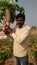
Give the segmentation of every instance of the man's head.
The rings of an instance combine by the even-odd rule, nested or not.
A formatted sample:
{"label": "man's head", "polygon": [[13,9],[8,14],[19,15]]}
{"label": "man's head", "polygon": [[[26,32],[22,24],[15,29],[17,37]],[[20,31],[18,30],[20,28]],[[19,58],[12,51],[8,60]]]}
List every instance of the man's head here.
{"label": "man's head", "polygon": [[17,23],[18,27],[22,27],[24,24],[25,18],[25,14],[23,14],[19,13],[16,17],[16,25]]}

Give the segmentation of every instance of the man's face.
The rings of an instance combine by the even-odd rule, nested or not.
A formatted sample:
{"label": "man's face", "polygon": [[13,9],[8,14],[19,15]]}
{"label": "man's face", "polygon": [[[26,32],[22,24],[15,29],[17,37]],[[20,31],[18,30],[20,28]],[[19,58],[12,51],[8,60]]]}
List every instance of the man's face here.
{"label": "man's face", "polygon": [[24,23],[23,18],[19,17],[21,18],[16,19],[16,24],[17,24],[19,28],[23,26]]}

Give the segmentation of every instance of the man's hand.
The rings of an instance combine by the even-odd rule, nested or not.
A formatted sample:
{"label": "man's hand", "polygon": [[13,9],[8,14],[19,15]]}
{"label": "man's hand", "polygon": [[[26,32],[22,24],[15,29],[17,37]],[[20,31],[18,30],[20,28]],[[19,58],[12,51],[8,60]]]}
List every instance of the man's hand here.
{"label": "man's hand", "polygon": [[7,29],[6,27],[4,31],[6,35],[10,35],[8,34],[13,32],[13,31],[8,25]]}

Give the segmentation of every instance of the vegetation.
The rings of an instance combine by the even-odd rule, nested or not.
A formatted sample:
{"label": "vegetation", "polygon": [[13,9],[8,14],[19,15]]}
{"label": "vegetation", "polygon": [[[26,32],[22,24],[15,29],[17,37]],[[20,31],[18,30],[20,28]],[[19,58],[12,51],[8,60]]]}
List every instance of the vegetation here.
{"label": "vegetation", "polygon": [[[6,16],[8,19],[9,17],[9,15],[7,15],[6,14],[9,14],[9,11],[10,11],[10,15],[11,20],[10,20],[12,24],[14,21],[16,16],[16,12],[24,13],[25,12],[23,7],[21,7],[17,4],[18,0],[0,0],[0,21],[5,14]],[[8,8],[8,11],[9,9],[8,13],[6,13],[5,13]]]}
{"label": "vegetation", "polygon": [[5,60],[11,57],[11,53],[7,50],[0,52],[0,59],[1,59]]}
{"label": "vegetation", "polygon": [[[30,36],[29,42],[31,45],[31,49],[30,49],[32,57],[32,59],[36,61],[36,65],[37,63],[37,36],[32,36],[31,38]],[[34,64],[29,64],[32,65]]]}
{"label": "vegetation", "polygon": [[[10,19],[11,23],[13,23],[15,19],[16,16],[16,12],[24,13],[25,11],[24,8],[19,6],[17,3],[18,2],[18,0],[0,0],[0,22],[4,15],[5,16]],[[13,42],[8,38],[4,40],[4,39],[3,40],[0,40],[0,59],[6,60],[9,59],[10,57],[12,57],[12,53],[13,53]],[[36,64],[37,64],[37,50],[36,49],[37,49],[37,36],[32,36],[32,37],[30,37],[29,42],[31,44],[32,47],[31,47],[31,50],[30,50],[32,55],[32,58],[36,60]],[[33,25],[32,29],[37,29],[37,27],[36,26],[34,27]],[[29,63],[29,65],[33,65],[32,63]],[[6,12],[6,10],[9,10],[9,11],[7,11],[8,13],[5,13]],[[10,18],[9,18],[9,15],[10,15]],[[8,14],[9,13],[9,15]],[[1,31],[1,29],[0,30]],[[7,16],[8,15],[8,16]]]}
{"label": "vegetation", "polygon": [[37,36],[33,36],[35,37],[30,37],[29,42],[31,43],[32,47],[37,48]]}
{"label": "vegetation", "polygon": [[10,39],[6,39],[4,40],[0,40],[0,59],[5,59],[5,60],[11,57],[13,52],[13,43]]}
{"label": "vegetation", "polygon": [[31,50],[32,58],[36,60],[36,65],[37,63],[37,50],[32,50],[34,49]]}

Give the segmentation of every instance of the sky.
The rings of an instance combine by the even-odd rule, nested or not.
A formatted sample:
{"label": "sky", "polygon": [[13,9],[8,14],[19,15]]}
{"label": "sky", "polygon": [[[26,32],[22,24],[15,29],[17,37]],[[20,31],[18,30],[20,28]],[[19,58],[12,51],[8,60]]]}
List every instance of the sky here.
{"label": "sky", "polygon": [[20,6],[23,6],[25,10],[26,20],[25,22],[27,22],[25,23],[31,26],[37,26],[37,0],[17,0],[20,2],[18,2]]}
{"label": "sky", "polygon": [[[18,0],[18,4],[21,6],[23,6],[25,10],[25,14],[26,18],[25,23],[26,24],[30,26],[37,26],[37,0]],[[11,27],[15,27],[16,23],[15,21],[12,25],[11,23]]]}

